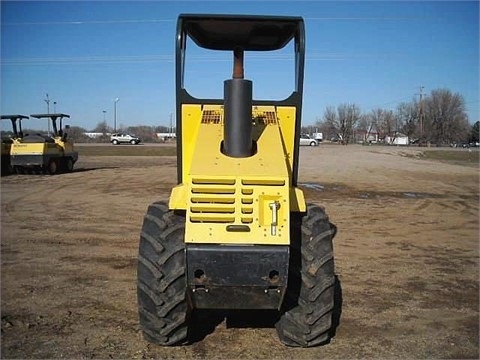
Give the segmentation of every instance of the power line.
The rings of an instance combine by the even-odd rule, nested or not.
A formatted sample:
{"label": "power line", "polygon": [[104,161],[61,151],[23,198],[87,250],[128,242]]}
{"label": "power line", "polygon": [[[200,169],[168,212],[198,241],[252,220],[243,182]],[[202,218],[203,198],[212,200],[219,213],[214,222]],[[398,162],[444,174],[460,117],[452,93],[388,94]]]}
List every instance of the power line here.
{"label": "power line", "polygon": [[[104,64],[115,63],[134,63],[157,62],[174,62],[174,54],[170,55],[150,55],[128,56],[97,56],[53,58],[5,58],[0,60],[2,65],[38,65],[61,64],[106,63]],[[364,54],[321,53],[317,54],[312,54],[306,57],[306,61],[339,61],[360,58],[367,58],[378,59],[379,54]],[[252,54],[247,55],[248,61],[293,61],[291,54],[281,53]],[[194,55],[189,57],[189,62],[231,62],[230,57],[225,54],[225,56],[205,55]],[[384,54],[385,57],[398,57],[398,54]]]}
{"label": "power line", "polygon": [[[1,25],[8,26],[44,25],[78,25],[101,24],[127,24],[150,23],[160,23],[177,22],[176,18],[172,19],[134,19],[112,20],[86,20],[64,21],[49,21],[27,22],[6,22]],[[304,21],[407,21],[426,20],[423,17],[304,17]]]}
{"label": "power line", "polygon": [[135,20],[102,20],[86,21],[82,20],[76,21],[57,21],[35,22],[8,22],[1,24],[4,26],[17,26],[40,25],[77,25],[100,24],[127,24],[132,23],[130,24],[145,23],[158,23],[173,22],[177,20],[175,19],[139,19]]}

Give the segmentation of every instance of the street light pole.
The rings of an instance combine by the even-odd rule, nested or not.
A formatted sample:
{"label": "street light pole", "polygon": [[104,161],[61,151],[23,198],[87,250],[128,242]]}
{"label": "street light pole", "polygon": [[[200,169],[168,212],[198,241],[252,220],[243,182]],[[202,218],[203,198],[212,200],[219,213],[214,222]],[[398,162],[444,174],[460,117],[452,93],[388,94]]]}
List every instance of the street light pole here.
{"label": "street light pole", "polygon": [[[48,93],[46,95],[46,99],[43,100],[46,102],[47,106],[47,114],[50,114],[50,109],[49,107],[50,101]],[[47,120],[48,134],[49,136],[50,134],[50,120]]]}
{"label": "street light pole", "polygon": [[47,106],[47,114],[50,114],[50,110],[49,107],[50,101],[48,93],[46,95],[46,99],[44,101],[46,102]]}
{"label": "street light pole", "polygon": [[114,101],[114,134],[116,131],[116,124],[117,118],[116,120],[117,113],[116,109],[117,103],[119,100],[118,96]]}

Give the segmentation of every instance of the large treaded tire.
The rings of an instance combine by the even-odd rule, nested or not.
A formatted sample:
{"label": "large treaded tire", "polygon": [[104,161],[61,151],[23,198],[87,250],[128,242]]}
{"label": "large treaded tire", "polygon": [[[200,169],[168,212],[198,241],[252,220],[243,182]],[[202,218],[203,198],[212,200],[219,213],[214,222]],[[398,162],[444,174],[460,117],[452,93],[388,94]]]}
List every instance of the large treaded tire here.
{"label": "large treaded tire", "polygon": [[140,240],[137,275],[137,294],[140,326],[145,340],[160,345],[179,345],[187,342],[190,307],[187,298],[185,268],[185,247],[184,243],[185,223],[185,217],[181,216],[170,210],[164,202],[158,202],[150,205],[144,219]]}
{"label": "large treaded tire", "polygon": [[311,204],[307,204],[307,213],[301,220],[292,218],[292,226],[291,255],[287,294],[283,305],[283,313],[276,325],[277,332],[280,339],[285,345],[297,347],[310,347],[328,343],[332,334],[334,306],[335,284],[336,280],[334,267],[333,246],[332,242],[336,228],[331,224],[323,208]]}

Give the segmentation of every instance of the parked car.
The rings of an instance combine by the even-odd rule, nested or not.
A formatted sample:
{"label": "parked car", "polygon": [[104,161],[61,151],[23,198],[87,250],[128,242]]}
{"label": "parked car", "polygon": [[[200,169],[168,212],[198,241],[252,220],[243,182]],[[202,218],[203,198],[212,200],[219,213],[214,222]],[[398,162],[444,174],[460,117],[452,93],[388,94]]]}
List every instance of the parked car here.
{"label": "parked car", "polygon": [[319,141],[311,137],[310,135],[306,134],[301,134],[300,137],[300,145],[303,146],[317,146],[319,145]]}
{"label": "parked car", "polygon": [[110,136],[110,142],[114,145],[122,144],[126,144],[128,143],[134,145],[139,144],[142,140],[134,135],[119,133],[115,133]]}

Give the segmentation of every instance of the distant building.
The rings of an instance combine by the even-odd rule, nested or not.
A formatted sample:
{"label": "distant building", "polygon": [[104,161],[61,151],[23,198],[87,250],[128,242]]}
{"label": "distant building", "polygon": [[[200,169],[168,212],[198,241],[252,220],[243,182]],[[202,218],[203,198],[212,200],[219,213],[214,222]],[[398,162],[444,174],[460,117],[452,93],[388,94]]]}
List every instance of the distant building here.
{"label": "distant building", "polygon": [[355,130],[354,135],[354,140],[355,142],[366,143],[377,143],[379,140],[379,133],[375,131],[368,131],[370,132],[363,130]]}
{"label": "distant building", "polygon": [[385,143],[391,145],[409,145],[409,140],[408,136],[402,133],[398,132],[397,132],[392,136],[385,136]]}
{"label": "distant building", "polygon": [[85,132],[84,135],[90,138],[94,139],[105,135],[106,136],[110,136],[110,133],[94,132]]}
{"label": "distant building", "polygon": [[165,141],[171,139],[175,139],[176,137],[176,133],[156,133],[156,137],[160,140]]}

